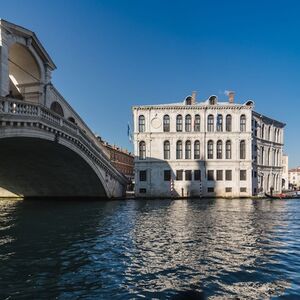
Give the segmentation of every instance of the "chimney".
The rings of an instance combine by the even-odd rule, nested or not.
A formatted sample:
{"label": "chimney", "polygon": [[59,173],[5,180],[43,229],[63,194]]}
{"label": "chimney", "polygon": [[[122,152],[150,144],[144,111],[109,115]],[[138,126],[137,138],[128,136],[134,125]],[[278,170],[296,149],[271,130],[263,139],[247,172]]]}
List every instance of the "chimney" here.
{"label": "chimney", "polygon": [[192,97],[191,104],[191,105],[195,105],[196,103],[196,91],[193,91],[192,94],[191,99]]}
{"label": "chimney", "polygon": [[229,103],[232,104],[234,103],[235,92],[233,91],[229,91],[228,93]]}

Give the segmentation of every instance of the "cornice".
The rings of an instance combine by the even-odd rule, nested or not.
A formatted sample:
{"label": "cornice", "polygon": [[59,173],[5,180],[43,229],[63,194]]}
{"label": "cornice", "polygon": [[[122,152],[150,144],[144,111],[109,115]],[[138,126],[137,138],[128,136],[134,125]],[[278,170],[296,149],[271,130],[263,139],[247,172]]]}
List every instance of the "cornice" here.
{"label": "cornice", "polygon": [[265,123],[269,124],[270,125],[275,125],[277,127],[283,128],[287,125],[285,123],[281,122],[266,116],[255,111],[253,111],[253,115],[258,118],[260,119]]}
{"label": "cornice", "polygon": [[133,105],[132,110],[166,110],[170,109],[175,110],[225,110],[242,110],[240,109],[252,110],[252,107],[245,105],[236,104],[232,105],[186,105],[182,104],[184,105],[170,105],[162,106],[158,105],[148,106],[147,105],[143,106],[134,106]]}

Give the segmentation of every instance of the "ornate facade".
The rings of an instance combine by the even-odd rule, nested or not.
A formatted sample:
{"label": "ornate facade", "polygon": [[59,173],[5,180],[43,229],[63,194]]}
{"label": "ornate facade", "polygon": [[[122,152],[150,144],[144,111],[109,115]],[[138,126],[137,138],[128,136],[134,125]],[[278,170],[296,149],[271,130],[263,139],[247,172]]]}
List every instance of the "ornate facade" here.
{"label": "ornate facade", "polygon": [[133,107],[134,127],[134,139],[136,196],[151,197],[196,197],[200,196],[247,197],[274,190],[280,192],[282,172],[281,161],[283,145],[283,132],[284,124],[254,112],[254,104],[251,100],[243,104],[234,104],[234,93],[229,93],[229,100],[221,103],[216,96],[210,96],[208,100],[197,103],[194,93],[182,102],[178,103],[162,105],[138,106]]}

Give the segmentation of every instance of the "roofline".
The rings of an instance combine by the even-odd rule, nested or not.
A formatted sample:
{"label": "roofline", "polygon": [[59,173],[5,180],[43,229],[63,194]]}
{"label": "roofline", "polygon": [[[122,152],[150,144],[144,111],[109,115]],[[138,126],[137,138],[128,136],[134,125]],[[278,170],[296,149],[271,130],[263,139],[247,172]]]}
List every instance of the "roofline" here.
{"label": "roofline", "polygon": [[244,104],[235,104],[237,103],[232,104],[222,105],[223,104],[211,105],[207,104],[203,102],[205,104],[191,105],[187,105],[183,103],[181,104],[173,104],[167,105],[169,104],[163,105],[146,105],[132,106],[132,110],[141,109],[147,110],[152,109],[239,109],[251,109],[253,108]]}
{"label": "roofline", "polygon": [[21,26],[12,23],[0,18],[0,26],[1,26],[10,32],[13,31],[20,32],[27,37],[31,37],[33,42],[32,44],[33,46],[41,56],[45,59],[47,63],[51,68],[53,70],[57,69],[55,64],[51,58],[34,32]]}
{"label": "roofline", "polygon": [[281,122],[276,120],[264,115],[257,112],[253,111],[253,114],[257,117],[262,119],[266,119],[269,122],[273,124],[277,124],[277,125],[282,127],[282,128],[286,126],[286,123]]}

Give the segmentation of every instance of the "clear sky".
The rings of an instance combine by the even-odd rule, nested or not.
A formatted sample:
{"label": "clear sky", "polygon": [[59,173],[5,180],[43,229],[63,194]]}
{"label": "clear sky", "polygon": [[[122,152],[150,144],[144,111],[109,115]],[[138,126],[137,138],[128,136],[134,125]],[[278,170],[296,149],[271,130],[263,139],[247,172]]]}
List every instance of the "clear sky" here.
{"label": "clear sky", "polygon": [[32,1],[0,0],[0,17],[32,30],[36,33],[57,66],[53,74],[53,83],[93,130],[111,143],[132,149],[127,137],[127,124],[131,119],[131,106],[142,104],[157,104],[180,101],[194,90],[198,92],[197,99],[205,99],[213,93],[225,100],[224,90],[236,90],[236,101],[242,103],[249,99],[255,100],[257,111],[287,123],[285,152],[290,155],[290,167],[300,165],[299,111],[300,103],[300,1],[274,1],[260,0],[242,1],[142,0],[108,0]]}

